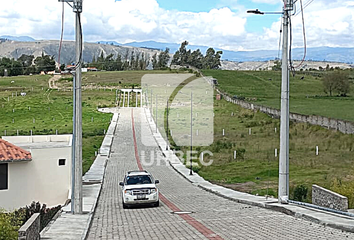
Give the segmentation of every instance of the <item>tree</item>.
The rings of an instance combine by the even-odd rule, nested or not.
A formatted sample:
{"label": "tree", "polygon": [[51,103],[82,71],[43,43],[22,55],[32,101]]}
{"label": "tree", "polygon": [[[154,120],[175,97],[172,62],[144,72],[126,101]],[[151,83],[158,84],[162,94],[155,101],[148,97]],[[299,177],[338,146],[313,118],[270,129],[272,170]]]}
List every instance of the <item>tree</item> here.
{"label": "tree", "polygon": [[189,64],[199,69],[202,69],[203,65],[203,59],[204,57],[200,50],[201,49],[198,49],[194,51],[191,54],[191,64]]}
{"label": "tree", "polygon": [[118,71],[122,71],[123,69],[123,64],[121,55],[118,54],[116,60],[115,60],[117,68]]}
{"label": "tree", "polygon": [[173,64],[179,65],[180,63],[180,52],[177,50],[173,56],[172,63]]}
{"label": "tree", "polygon": [[221,51],[214,52],[216,51],[212,48],[208,48],[206,54],[206,55],[203,62],[203,68],[206,69],[218,69],[221,65],[221,61],[220,63],[221,56],[223,52]]}
{"label": "tree", "polygon": [[153,69],[157,69],[158,68],[157,53],[155,53],[152,57],[152,63]]}
{"label": "tree", "polygon": [[168,48],[166,48],[165,51],[161,52],[160,53],[158,59],[158,68],[161,69],[166,68],[170,59],[170,57],[169,53],[170,49]]}
{"label": "tree", "polygon": [[23,54],[16,60],[20,62],[21,62],[24,67],[27,67],[32,65],[33,63],[34,55],[29,55]]}
{"label": "tree", "polygon": [[335,71],[328,73],[325,75],[323,80],[324,92],[329,95],[332,96],[333,92],[337,92],[339,96],[347,96],[350,90],[350,86],[349,81],[348,74],[342,71]]}
{"label": "tree", "polygon": [[56,67],[54,58],[53,56],[45,55],[42,52],[42,56],[38,56],[34,61],[36,68],[36,72],[38,73],[42,71],[46,72],[50,71],[54,71]]}
{"label": "tree", "polygon": [[182,42],[180,47],[178,51],[174,54],[172,62],[172,64],[180,65],[184,65],[188,63],[188,60],[191,53],[191,51],[187,51],[186,48],[186,47],[189,43],[187,41],[183,41],[185,42]]}

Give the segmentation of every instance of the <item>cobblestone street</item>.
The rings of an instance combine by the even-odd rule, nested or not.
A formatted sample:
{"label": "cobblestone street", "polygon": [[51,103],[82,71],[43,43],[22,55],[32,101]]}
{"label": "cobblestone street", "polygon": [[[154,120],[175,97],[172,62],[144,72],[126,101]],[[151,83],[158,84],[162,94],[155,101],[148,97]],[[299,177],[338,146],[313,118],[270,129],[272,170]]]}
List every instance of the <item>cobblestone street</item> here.
{"label": "cobblestone street", "polygon": [[[167,162],[163,160],[157,145],[150,147],[143,145],[141,139],[141,129],[148,128],[143,131],[150,131],[143,109],[137,108],[121,108],[111,154],[107,164],[103,187],[89,233],[88,238],[92,240],[101,239],[183,239],[324,239],[354,239],[354,234],[335,229],[292,217],[278,212],[234,202],[208,192],[192,184],[172,169]],[[123,180],[125,172],[129,170],[137,170],[140,161],[143,168],[151,172],[156,179],[160,180],[159,188],[160,194],[160,207],[139,207],[127,209],[123,209],[119,182]],[[152,152],[161,157],[161,162],[154,160],[151,164],[143,163],[149,161]],[[192,212],[184,215],[173,214],[177,210]],[[143,138],[150,138],[149,142],[156,143],[151,133]],[[140,156],[136,158],[136,151]],[[134,118],[134,125],[131,123]]]}

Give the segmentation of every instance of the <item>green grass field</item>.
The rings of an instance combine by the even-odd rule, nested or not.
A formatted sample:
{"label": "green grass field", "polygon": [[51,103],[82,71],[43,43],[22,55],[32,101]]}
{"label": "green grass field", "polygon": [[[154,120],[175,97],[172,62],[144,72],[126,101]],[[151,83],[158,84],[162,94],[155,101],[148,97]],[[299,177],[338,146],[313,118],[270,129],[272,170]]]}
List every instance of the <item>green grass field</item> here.
{"label": "green grass field", "polygon": [[[31,131],[33,135],[72,133],[72,111],[73,107],[72,92],[48,89],[48,84],[49,76],[25,76],[4,78],[0,78],[0,113],[1,117],[0,126],[0,131],[1,135],[30,135]],[[104,131],[109,125],[112,114],[102,114],[97,111],[97,107],[104,106],[114,106],[115,100],[115,91],[92,90],[82,91],[83,121],[83,172],[87,171],[91,165],[94,159],[95,153],[100,146],[104,136]],[[20,96],[20,92],[26,92],[27,96]]]}
{"label": "green grass field", "polygon": [[[255,194],[277,196],[278,172],[278,157],[274,157],[277,148],[279,157],[279,119],[273,119],[262,113],[243,109],[236,105],[221,100],[214,103],[215,116],[214,121],[214,143],[208,147],[194,147],[199,153],[205,150],[211,151],[214,155],[206,158],[213,159],[213,164],[207,167],[200,165],[199,174],[209,181],[238,190]],[[291,195],[293,195],[293,189],[302,184],[311,189],[312,183],[334,190],[347,196],[350,202],[350,207],[354,206],[354,194],[348,190],[354,188],[352,181],[354,177],[354,161],[353,157],[354,145],[354,135],[348,135],[307,124],[296,124],[292,123],[290,127],[290,175]],[[319,149],[319,155],[314,154],[317,145]],[[188,151],[189,147],[182,147],[183,152]],[[310,192],[305,201],[310,201],[311,197]],[[234,156],[235,149],[238,153],[235,161]],[[222,136],[222,129],[225,129],[225,136]],[[251,128],[251,135],[248,134]]]}
{"label": "green grass field", "polygon": [[[324,92],[322,82],[322,72],[297,72],[295,76],[290,75],[290,111],[296,113],[311,115],[318,115],[345,120],[354,121],[354,113],[353,109],[354,101],[354,85],[351,79],[351,91],[348,97],[328,97]],[[204,76],[212,76],[218,80],[220,89],[227,92],[232,96],[236,95],[245,97],[249,101],[259,105],[267,106],[279,109],[280,107],[281,71],[232,71],[210,70],[203,70]],[[350,70],[349,75],[352,80],[354,76],[354,72]]]}
{"label": "green grass field", "polygon": [[[71,89],[72,85],[72,78],[70,74],[57,82],[58,89],[48,89],[48,81],[51,76],[46,76],[34,75],[32,76],[23,76],[0,78],[0,135],[30,135],[32,130],[32,135],[57,134],[63,134],[72,133],[72,117],[73,101]],[[83,73],[82,82],[83,87],[82,96],[82,117],[83,139],[83,174],[89,169],[95,157],[95,151],[98,151],[104,137],[104,131],[108,128],[112,114],[104,114],[97,111],[97,107],[111,107],[115,106],[116,93],[114,89],[123,88],[140,87],[142,76],[146,74],[170,73],[170,71],[124,71],[120,72],[93,72]],[[20,96],[20,92],[26,92],[27,96]]]}

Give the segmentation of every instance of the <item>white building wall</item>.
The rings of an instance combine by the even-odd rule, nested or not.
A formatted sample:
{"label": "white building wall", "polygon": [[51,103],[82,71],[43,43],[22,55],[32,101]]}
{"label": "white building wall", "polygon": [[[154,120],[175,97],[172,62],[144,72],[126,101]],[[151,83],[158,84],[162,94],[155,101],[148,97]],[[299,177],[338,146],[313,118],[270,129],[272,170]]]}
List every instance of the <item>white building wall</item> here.
{"label": "white building wall", "polygon": [[[44,202],[48,206],[55,206],[59,204],[64,204],[68,197],[69,192],[71,188],[71,143],[70,146],[52,147],[25,149],[31,152],[32,156],[32,161],[26,162],[20,162],[8,163],[8,190],[0,190],[0,208],[11,210],[28,205],[33,201],[39,201],[42,205]],[[59,159],[66,159],[64,166],[59,166]],[[16,145],[16,143],[7,138],[3,139]],[[33,142],[37,141],[41,138],[38,138]]]}

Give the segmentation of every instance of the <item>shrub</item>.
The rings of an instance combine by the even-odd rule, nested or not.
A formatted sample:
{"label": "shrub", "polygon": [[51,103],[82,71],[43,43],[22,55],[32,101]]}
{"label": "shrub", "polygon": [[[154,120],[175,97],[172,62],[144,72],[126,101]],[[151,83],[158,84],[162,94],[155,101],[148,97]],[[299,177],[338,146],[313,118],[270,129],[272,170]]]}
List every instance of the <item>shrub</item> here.
{"label": "shrub", "polygon": [[237,148],[236,151],[236,159],[239,159],[244,160],[244,156],[246,151],[244,148]]}
{"label": "shrub", "polygon": [[26,221],[35,213],[40,213],[40,222],[41,230],[45,228],[47,225],[52,219],[57,212],[61,209],[61,205],[51,208],[47,208],[45,203],[41,206],[42,205],[38,202],[32,202],[30,206],[26,206]]}
{"label": "shrub", "polygon": [[294,192],[294,200],[296,201],[300,201],[300,202],[304,201],[307,197],[308,188],[305,186],[303,185],[299,185],[295,187]]}
{"label": "shrub", "polygon": [[2,211],[0,208],[0,239],[3,240],[14,240],[18,238],[18,231],[20,227],[24,222],[23,219],[24,219],[22,213],[18,211],[10,213],[5,213],[3,209]]}

